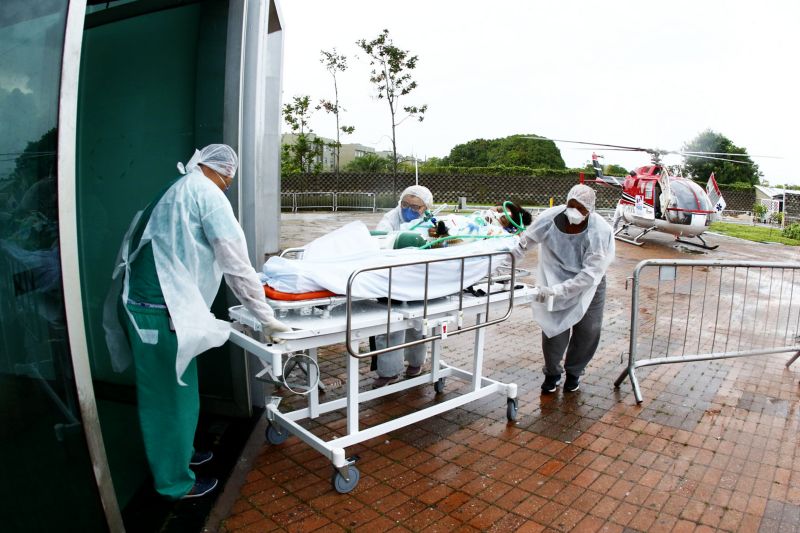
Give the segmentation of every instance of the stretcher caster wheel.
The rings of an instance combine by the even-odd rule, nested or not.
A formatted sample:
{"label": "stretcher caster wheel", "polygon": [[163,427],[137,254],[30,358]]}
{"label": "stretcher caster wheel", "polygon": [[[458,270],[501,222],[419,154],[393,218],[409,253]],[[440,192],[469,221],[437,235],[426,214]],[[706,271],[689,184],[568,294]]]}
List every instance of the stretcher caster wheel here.
{"label": "stretcher caster wheel", "polygon": [[507,401],[507,411],[506,413],[508,421],[512,422],[516,421],[517,417],[517,413],[518,405],[516,398],[508,398]]}
{"label": "stretcher caster wheel", "polygon": [[284,443],[289,436],[289,432],[285,429],[283,429],[276,425],[269,424],[265,432],[266,439],[269,443],[273,445],[278,445]]}
{"label": "stretcher caster wheel", "polygon": [[348,465],[348,474],[349,480],[346,480],[338,470],[335,471],[332,480],[333,487],[338,493],[343,494],[351,492],[355,488],[359,481],[360,477],[360,472],[354,465]]}
{"label": "stretcher caster wheel", "polygon": [[445,382],[446,384],[445,378],[439,378],[434,384],[434,389],[437,394],[440,394],[444,392],[445,386]]}

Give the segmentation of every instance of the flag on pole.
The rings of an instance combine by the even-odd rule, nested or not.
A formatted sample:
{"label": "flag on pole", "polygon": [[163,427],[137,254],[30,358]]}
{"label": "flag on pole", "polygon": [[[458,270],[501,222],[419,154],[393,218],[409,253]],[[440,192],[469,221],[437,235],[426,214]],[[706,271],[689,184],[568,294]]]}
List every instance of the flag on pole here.
{"label": "flag on pole", "polygon": [[716,213],[717,217],[720,217],[726,206],[725,202],[715,178],[714,174],[712,171],[706,187],[707,194]]}

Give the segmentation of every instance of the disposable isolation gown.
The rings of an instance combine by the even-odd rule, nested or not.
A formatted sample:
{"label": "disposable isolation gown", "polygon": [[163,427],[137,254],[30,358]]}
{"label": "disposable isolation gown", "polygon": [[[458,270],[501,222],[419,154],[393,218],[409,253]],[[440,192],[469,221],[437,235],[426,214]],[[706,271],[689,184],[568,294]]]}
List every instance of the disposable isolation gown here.
{"label": "disposable isolation gown", "polygon": [[[130,348],[116,318],[116,305],[121,288],[123,303],[127,305],[131,264],[145,243],[151,242],[158,278],[177,336],[176,376],[180,384],[184,384],[181,377],[193,358],[209,349],[224,344],[229,337],[230,323],[216,319],[209,309],[218,291],[223,274],[237,298],[264,324],[274,319],[274,313],[264,300],[263,287],[248,260],[245,238],[226,196],[197,168],[180,179],[167,190],[153,209],[137,249],[129,253],[129,242],[141,215],[137,214],[123,240],[113,276],[116,282],[109,294],[104,311],[104,324],[114,370],[123,371],[131,362]],[[146,344],[151,331],[138,329],[139,336]]]}
{"label": "disposable isolation gown", "polygon": [[597,213],[590,213],[587,228],[579,234],[567,234],[557,228],[554,218],[566,210],[563,204],[546,210],[540,214],[523,234],[519,245],[513,253],[519,259],[531,243],[539,244],[537,275],[537,284],[553,288],[555,295],[552,311],[548,311],[545,303],[532,303],[533,316],[546,336],[553,337],[573,326],[582,318],[591,303],[596,291],[615,255],[615,244],[612,230],[608,223]]}

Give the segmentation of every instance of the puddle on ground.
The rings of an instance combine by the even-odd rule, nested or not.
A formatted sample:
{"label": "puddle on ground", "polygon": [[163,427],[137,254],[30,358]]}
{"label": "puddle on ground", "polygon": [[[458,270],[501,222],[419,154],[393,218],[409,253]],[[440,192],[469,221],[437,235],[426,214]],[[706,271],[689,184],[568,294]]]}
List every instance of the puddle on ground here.
{"label": "puddle on ground", "polygon": [[675,245],[672,247],[681,252],[696,255],[705,255],[708,251],[703,249],[694,247],[690,245],[680,244],[675,244]]}

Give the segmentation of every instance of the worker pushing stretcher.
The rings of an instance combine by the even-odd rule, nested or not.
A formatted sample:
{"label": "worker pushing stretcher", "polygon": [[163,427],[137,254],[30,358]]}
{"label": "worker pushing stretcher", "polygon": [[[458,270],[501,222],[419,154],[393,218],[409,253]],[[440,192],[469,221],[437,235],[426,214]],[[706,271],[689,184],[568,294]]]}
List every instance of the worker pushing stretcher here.
{"label": "worker pushing stretcher", "polygon": [[[324,289],[344,295],[345,307],[331,308],[325,316],[292,312],[278,315],[294,331],[275,335],[273,344],[260,344],[236,331],[233,341],[258,355],[267,364],[265,370],[281,375],[282,355],[305,349],[315,363],[317,347],[344,342],[346,349],[347,397],[320,403],[316,386],[309,389],[308,407],[283,414],[278,408],[280,398],[272,398],[267,407],[267,440],[279,444],[291,432],[328,457],[336,468],[332,481],[337,492],[348,492],[355,487],[360,476],[353,457],[346,457],[345,448],[495,393],[506,395],[508,420],[517,419],[517,384],[499,382],[483,375],[483,350],[485,328],[507,319],[514,304],[531,302],[535,319],[541,325],[545,360],[543,393],[554,392],[562,374],[561,359],[566,357],[567,380],[564,391],[577,391],[581,373],[597,349],[604,301],[605,273],[615,254],[611,227],[594,212],[594,191],[579,184],[568,193],[567,204],[548,209],[526,230],[502,239],[479,239],[461,246],[435,249],[376,250],[369,242],[365,226],[354,224],[308,245],[302,260],[291,265],[281,258],[270,259],[263,271],[268,282],[293,292],[303,288]],[[359,403],[423,384],[433,384],[437,393],[443,392],[447,376],[467,382],[467,392],[370,428],[359,427]],[[359,359],[427,343],[431,343],[431,372],[365,392],[359,392]],[[450,335],[474,331],[475,337],[472,369],[457,368],[442,361],[442,345]],[[347,435],[325,442],[297,422],[340,408],[345,410]],[[540,247],[536,287],[518,283],[515,263],[533,243]],[[407,330],[421,331],[421,338],[364,352],[359,347],[369,336]],[[246,312],[240,308],[232,310],[232,318],[246,322]],[[507,278],[497,274],[502,265],[510,268]],[[316,365],[311,368],[312,379],[319,377]],[[271,301],[280,314],[281,305]],[[382,296],[387,303],[377,303]]]}
{"label": "worker pushing stretcher", "polygon": [[[283,376],[286,359],[299,351],[308,354],[312,382],[318,378],[317,348],[344,343],[346,349],[347,397],[320,403],[317,386],[308,387],[308,407],[283,414],[278,408],[280,398],[274,397],[267,404],[268,440],[276,444],[292,433],[329,458],[335,468],[333,483],[339,493],[355,488],[359,477],[354,458],[346,458],[345,448],[495,393],[506,396],[508,420],[517,418],[517,384],[499,382],[483,375],[484,329],[508,318],[515,303],[531,302],[542,329],[546,360],[545,385],[556,387],[561,374],[560,360],[566,350],[567,390],[577,390],[577,378],[596,349],[602,317],[604,274],[614,255],[613,237],[607,224],[594,213],[594,191],[580,184],[570,191],[567,205],[547,210],[526,230],[531,215],[510,202],[463,219],[447,215],[435,221],[428,189],[417,187],[402,196],[398,206],[383,219],[398,215],[407,228],[425,241],[415,248],[383,249],[363,224],[353,223],[307,245],[301,259],[271,258],[263,269],[263,288],[247,260],[243,234],[223,193],[233,180],[239,162],[234,151],[226,145],[209,145],[178,168],[181,173],[147,208],[135,216],[123,241],[104,312],[104,324],[115,370],[123,371],[132,351],[136,369],[138,407],[147,455],[158,492],[170,499],[199,497],[215,489],[215,479],[196,479],[189,467],[207,461],[212,455],[194,453],[192,439],[199,409],[195,356],[229,339],[254,354],[265,364],[261,375]],[[359,423],[359,403],[427,383],[442,393],[448,376],[467,382],[467,388],[453,397],[389,421],[362,430]],[[431,370],[366,392],[359,392],[359,359],[384,355],[431,344]],[[297,422],[339,409],[345,410],[347,435],[326,443]],[[449,335],[475,332],[472,369],[457,368],[442,360],[442,347]],[[216,319],[208,310],[223,276],[243,305],[229,309],[234,325]],[[538,287],[518,283],[515,263],[530,244],[539,244]],[[363,353],[360,345],[372,336],[391,340],[393,333],[418,332],[393,345],[385,343]]]}

